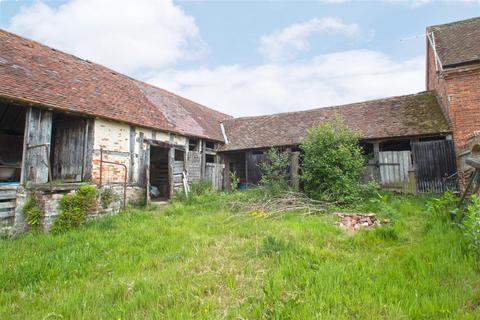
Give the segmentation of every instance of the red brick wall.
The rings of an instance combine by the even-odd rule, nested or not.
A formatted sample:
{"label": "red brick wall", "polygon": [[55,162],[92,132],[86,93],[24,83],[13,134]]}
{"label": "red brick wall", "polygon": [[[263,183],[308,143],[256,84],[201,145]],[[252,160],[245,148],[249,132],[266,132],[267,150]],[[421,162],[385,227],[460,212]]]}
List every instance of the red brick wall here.
{"label": "red brick wall", "polygon": [[453,131],[455,145],[458,153],[468,148],[473,137],[480,134],[480,65],[476,65],[464,67],[460,67],[436,72],[433,51],[429,45],[427,45],[427,77],[426,82],[428,90],[436,90],[442,104],[450,119]]}

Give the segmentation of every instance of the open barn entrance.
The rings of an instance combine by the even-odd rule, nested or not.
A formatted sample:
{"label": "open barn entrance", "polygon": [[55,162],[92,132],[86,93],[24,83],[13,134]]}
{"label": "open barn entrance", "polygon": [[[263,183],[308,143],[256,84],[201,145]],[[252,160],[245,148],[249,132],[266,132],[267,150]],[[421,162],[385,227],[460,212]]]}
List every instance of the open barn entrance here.
{"label": "open barn entrance", "polygon": [[169,163],[169,149],[151,145],[150,148],[150,190],[149,190],[151,201],[162,201],[166,200],[170,198]]}
{"label": "open barn entrance", "polygon": [[10,105],[4,105],[0,104],[0,184],[14,184],[20,182],[21,169],[23,149],[25,126],[26,109],[21,107]]}

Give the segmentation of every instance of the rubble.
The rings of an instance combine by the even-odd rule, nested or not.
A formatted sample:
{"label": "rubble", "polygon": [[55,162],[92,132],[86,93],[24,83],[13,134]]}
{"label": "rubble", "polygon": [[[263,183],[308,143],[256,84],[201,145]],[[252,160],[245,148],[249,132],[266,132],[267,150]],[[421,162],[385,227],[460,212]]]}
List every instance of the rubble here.
{"label": "rubble", "polygon": [[[381,225],[380,221],[374,213],[363,214],[353,213],[335,213],[342,219],[336,223],[340,228],[349,231],[356,231],[360,229],[368,228],[372,228]],[[381,222],[384,224],[390,223],[389,219],[385,219]]]}

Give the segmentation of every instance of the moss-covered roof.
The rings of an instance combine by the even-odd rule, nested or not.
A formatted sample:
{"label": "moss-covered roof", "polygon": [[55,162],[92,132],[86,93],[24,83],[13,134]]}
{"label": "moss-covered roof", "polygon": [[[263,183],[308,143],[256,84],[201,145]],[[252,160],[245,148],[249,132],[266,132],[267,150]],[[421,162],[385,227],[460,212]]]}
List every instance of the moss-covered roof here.
{"label": "moss-covered roof", "polygon": [[341,106],[329,107],[296,112],[283,113],[263,116],[237,118],[225,120],[225,130],[230,144],[223,146],[224,151],[245,149],[264,148],[275,146],[299,145],[305,137],[309,128],[340,115],[350,128],[360,133],[362,139],[376,139],[398,137],[443,134],[451,132],[449,124],[438,102],[434,92],[428,91],[415,94],[368,101]]}

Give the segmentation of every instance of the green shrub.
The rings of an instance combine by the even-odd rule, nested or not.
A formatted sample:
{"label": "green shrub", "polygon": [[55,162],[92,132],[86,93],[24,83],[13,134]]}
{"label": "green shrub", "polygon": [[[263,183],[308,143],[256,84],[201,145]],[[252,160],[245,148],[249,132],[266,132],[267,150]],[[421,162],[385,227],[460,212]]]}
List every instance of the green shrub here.
{"label": "green shrub", "polygon": [[99,194],[101,203],[103,208],[106,209],[110,204],[119,199],[119,195],[111,188],[103,188],[100,192]]}
{"label": "green shrub", "polygon": [[304,153],[304,157],[302,167],[302,179],[305,186],[305,190],[309,196],[318,199],[345,203],[352,202],[359,199],[362,194],[362,185],[360,181],[360,177],[366,162],[362,149],[359,144],[359,135],[347,127],[341,118],[336,117],[333,121],[329,121],[310,129],[307,138],[301,146]]}
{"label": "green shrub", "polygon": [[471,251],[478,257],[480,257],[480,199],[477,195],[473,195],[465,213],[465,218],[463,222],[466,237],[468,241]]}
{"label": "green shrub", "polygon": [[24,217],[26,222],[30,228],[40,228],[41,226],[42,218],[43,214],[42,210],[38,207],[36,199],[34,195],[35,194],[30,194],[26,203],[23,208]]}
{"label": "green shrub", "polygon": [[288,188],[289,166],[289,157],[288,153],[273,148],[267,151],[267,159],[260,163],[259,167],[262,174],[260,184],[270,189],[275,192],[284,190]]}
{"label": "green shrub", "polygon": [[55,220],[52,231],[56,233],[62,232],[72,228],[76,227],[85,223],[87,215],[96,211],[97,207],[97,190],[94,186],[85,185],[87,186],[82,186],[73,194],[64,195],[60,200],[60,216]]}

